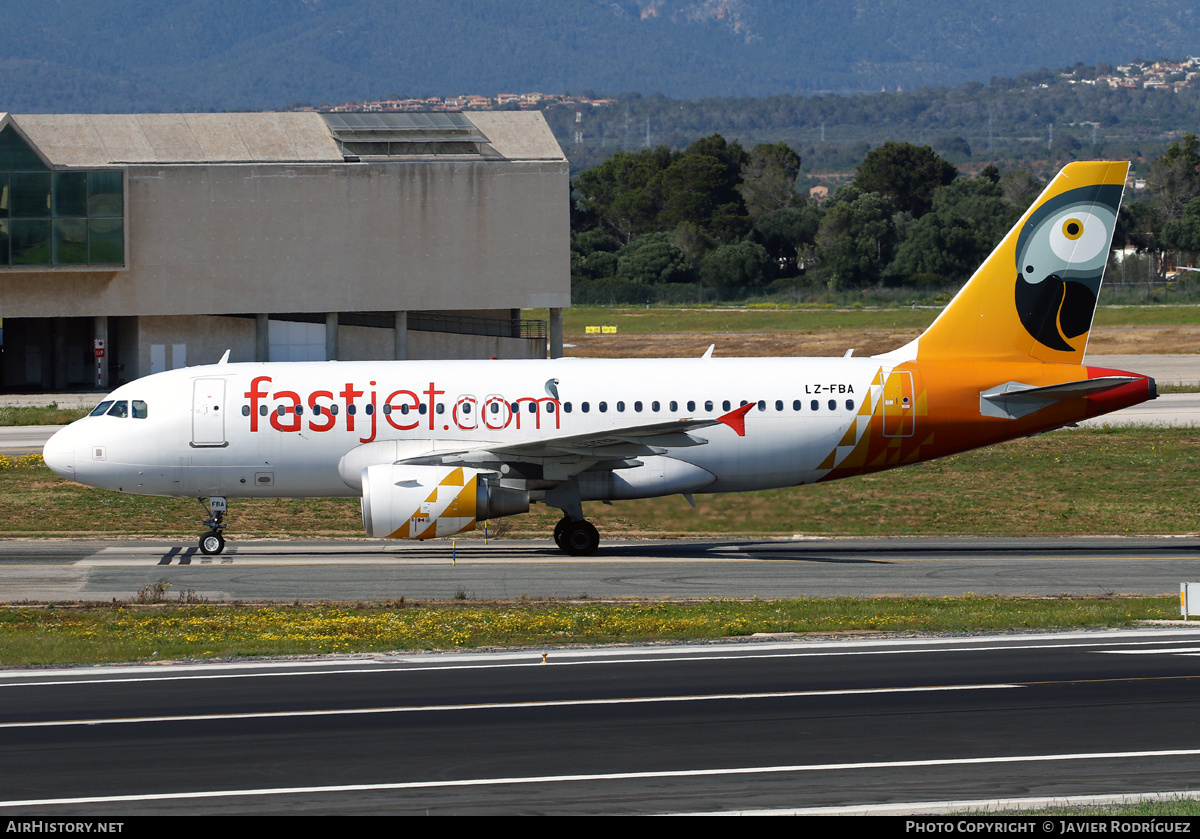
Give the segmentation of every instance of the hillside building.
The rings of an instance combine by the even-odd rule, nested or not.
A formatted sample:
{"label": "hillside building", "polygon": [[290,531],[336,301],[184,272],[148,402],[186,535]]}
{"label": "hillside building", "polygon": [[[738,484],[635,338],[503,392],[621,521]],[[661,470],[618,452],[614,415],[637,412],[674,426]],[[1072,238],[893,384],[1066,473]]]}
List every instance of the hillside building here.
{"label": "hillside building", "polygon": [[[413,358],[545,357],[549,331],[561,348],[561,308],[570,304],[568,163],[540,112],[322,114],[304,113],[85,115],[0,115],[0,315],[3,325],[0,391],[104,389],[161,370],[216,361],[229,349],[231,361]],[[522,319],[522,309],[550,309],[550,321]]]}

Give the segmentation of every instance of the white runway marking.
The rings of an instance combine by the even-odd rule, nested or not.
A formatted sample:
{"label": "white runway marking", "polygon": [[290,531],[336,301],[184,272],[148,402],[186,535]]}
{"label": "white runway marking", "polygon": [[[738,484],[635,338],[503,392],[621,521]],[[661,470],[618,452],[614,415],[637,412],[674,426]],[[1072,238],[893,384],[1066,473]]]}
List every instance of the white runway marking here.
{"label": "white runway marking", "polygon": [[57,806],[77,804],[118,803],[287,795],[311,795],[325,793],[367,792],[581,782],[660,779],[858,770],[900,769],[926,767],[943,767],[1145,758],[1200,757],[1200,749],[1032,755],[968,758],[745,767],[664,771],[490,778],[430,781],[207,791],[26,800],[0,801],[0,807]]}
{"label": "white runway marking", "polygon": [[37,721],[0,723],[0,729],[37,728],[177,722],[219,721],[389,714],[399,713],[599,706],[733,700],[773,699],[980,690],[1016,688],[1022,686],[1009,684],[970,685],[776,692],[617,698],[603,699],[528,701],[524,702],[406,706],[271,712],[177,715]]}

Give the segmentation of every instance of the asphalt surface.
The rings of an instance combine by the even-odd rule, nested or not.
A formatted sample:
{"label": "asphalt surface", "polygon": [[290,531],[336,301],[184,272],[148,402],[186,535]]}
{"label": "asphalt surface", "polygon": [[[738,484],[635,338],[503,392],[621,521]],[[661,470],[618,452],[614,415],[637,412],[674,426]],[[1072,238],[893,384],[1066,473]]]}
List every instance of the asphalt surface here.
{"label": "asphalt surface", "polygon": [[1001,799],[1039,801],[1188,789],[1200,771],[1200,721],[1194,710],[1200,678],[1200,634],[1190,629],[916,639],[832,640],[594,649],[462,654],[403,654],[314,662],[184,665],[0,672],[0,812],[10,817],[163,814],[634,814],[697,812],[924,812]]}
{"label": "asphalt surface", "polygon": [[411,544],[370,540],[312,542],[230,541],[224,554],[212,558],[199,553],[194,544],[20,540],[0,542],[0,602],[128,600],[146,586],[168,583],[170,596],[188,595],[213,602],[259,600],[279,602],[333,600],[430,599],[603,598],[630,597],[672,598],[915,595],[956,596],[967,594],[1043,595],[1178,594],[1180,583],[1200,580],[1200,538],[936,538],[683,541],[632,541],[605,543],[593,558],[569,558],[546,541],[461,540]]}

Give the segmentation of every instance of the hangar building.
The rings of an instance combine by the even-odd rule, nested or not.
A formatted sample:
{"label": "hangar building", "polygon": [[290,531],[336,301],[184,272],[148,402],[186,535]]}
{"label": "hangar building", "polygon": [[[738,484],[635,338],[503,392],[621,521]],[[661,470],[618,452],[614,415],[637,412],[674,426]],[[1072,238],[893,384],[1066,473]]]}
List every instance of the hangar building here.
{"label": "hangar building", "polygon": [[[561,308],[569,304],[569,164],[540,112],[479,112],[475,113],[22,115],[0,113],[0,316],[3,320],[0,392],[107,388],[164,369],[214,362],[228,349],[231,361],[408,358],[545,357],[548,331],[554,355],[561,353]],[[521,309],[550,309],[550,322],[521,319]]]}

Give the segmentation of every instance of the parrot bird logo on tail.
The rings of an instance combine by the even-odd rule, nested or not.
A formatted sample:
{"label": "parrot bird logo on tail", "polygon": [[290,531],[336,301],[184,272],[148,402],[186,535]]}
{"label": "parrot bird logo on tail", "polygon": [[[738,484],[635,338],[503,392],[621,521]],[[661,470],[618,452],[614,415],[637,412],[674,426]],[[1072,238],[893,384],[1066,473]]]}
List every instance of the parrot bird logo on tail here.
{"label": "parrot bird logo on tail", "polygon": [[1086,334],[1090,329],[1122,194],[1121,186],[1104,184],[1072,189],[1047,201],[1032,214],[1022,228],[1017,243],[1015,302],[1020,323],[1036,341],[1051,349],[1069,352],[1080,349],[1071,345],[1071,340]]}

